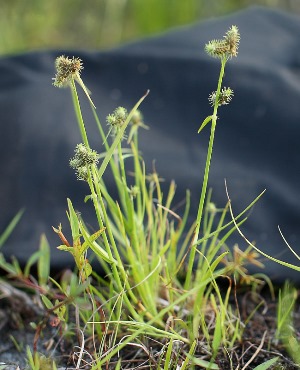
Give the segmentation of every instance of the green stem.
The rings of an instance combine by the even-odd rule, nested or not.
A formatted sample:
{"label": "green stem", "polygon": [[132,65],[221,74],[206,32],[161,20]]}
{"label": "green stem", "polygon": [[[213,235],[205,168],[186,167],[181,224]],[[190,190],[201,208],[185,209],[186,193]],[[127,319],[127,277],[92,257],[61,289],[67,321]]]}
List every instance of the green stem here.
{"label": "green stem", "polygon": [[202,187],[198,209],[197,217],[196,221],[196,225],[193,238],[191,243],[192,245],[188,266],[187,274],[184,287],[185,289],[189,289],[190,287],[192,275],[192,271],[194,263],[196,251],[196,244],[198,239],[203,213],[204,205],[207,189],[208,180],[214,140],[216,126],[217,122],[218,100],[219,95],[221,90],[222,82],[224,75],[225,67],[227,59],[224,56],[221,60],[221,67],[219,77],[215,103],[214,108],[212,119],[211,129],[208,149],[206,161],[204,177]]}
{"label": "green stem", "polygon": [[[106,223],[106,227],[113,247],[117,250],[112,233],[109,227],[108,219],[99,186],[97,181],[99,181],[96,169],[92,168],[92,176],[89,172],[88,182],[91,192],[95,210],[97,217],[98,222],[101,229],[104,225],[104,223],[100,211],[98,201],[99,201]],[[73,102],[78,123],[82,139],[87,148],[90,148],[83,119],[79,100],[76,87],[74,79],[71,83],[71,89]],[[124,288],[117,268],[113,263],[111,266],[116,286],[118,292],[122,292]],[[126,274],[123,268],[122,262],[120,258],[119,253],[116,253],[116,257],[119,257],[118,262],[121,267],[120,268],[122,272],[122,277],[125,282],[130,295],[137,304],[137,298],[135,297],[128,284]],[[127,295],[125,295],[125,299],[128,308],[131,314],[137,321],[141,321],[142,319],[133,306],[130,301]],[[103,233],[103,238],[107,253],[112,258],[113,258],[106,232]],[[144,99],[146,95],[138,102],[137,106]],[[105,159],[109,162],[110,157]],[[117,142],[113,144],[116,146]]]}
{"label": "green stem", "polygon": [[[124,281],[129,294],[135,303],[139,301],[134,295],[129,285],[120,255],[117,249],[112,232],[110,228],[109,222],[98,182],[99,181],[97,173],[97,170],[94,166],[92,169],[92,174],[93,180],[89,184],[92,193],[92,197],[99,225],[101,228],[105,225],[100,214],[99,205],[100,204],[106,226],[106,230],[103,234],[103,238],[107,253],[111,259],[115,257],[117,259],[119,270],[117,268],[115,264],[111,264],[112,273],[115,280],[114,283],[116,284],[117,292],[120,293],[124,290],[123,284],[121,280],[120,273],[121,273],[123,281]],[[128,308],[132,316],[138,321],[142,320],[141,319],[129,299],[126,293],[124,298]],[[107,237],[106,232],[108,233],[111,244],[115,252],[115,256],[113,256]]]}
{"label": "green stem", "polygon": [[135,149],[133,152],[134,162],[134,170],[135,184],[139,189],[140,187],[140,192],[138,193],[136,198],[137,200],[137,212],[139,223],[143,220],[142,202],[141,197],[142,192],[141,188],[141,184],[142,180],[139,176],[140,172],[139,156],[138,149],[139,151],[138,144],[138,134],[137,136],[138,131],[137,130],[134,134],[133,139],[133,145]]}

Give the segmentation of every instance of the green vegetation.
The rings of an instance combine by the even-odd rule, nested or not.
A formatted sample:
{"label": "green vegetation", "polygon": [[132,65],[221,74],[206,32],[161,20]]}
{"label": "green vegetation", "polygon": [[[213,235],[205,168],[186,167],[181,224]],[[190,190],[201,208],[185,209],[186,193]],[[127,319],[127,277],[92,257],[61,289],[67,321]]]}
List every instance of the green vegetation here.
{"label": "green vegetation", "polygon": [[[215,280],[221,276],[230,276],[233,272],[230,264],[222,264],[229,252],[225,244],[228,237],[235,229],[233,222],[224,224],[227,208],[221,211],[216,230],[213,226],[218,214],[207,193],[207,187],[219,106],[229,104],[234,92],[229,88],[223,88],[222,83],[227,62],[237,55],[240,37],[236,26],[232,26],[221,40],[214,40],[206,45],[207,54],[220,59],[221,66],[217,89],[208,97],[213,109],[213,114],[205,119],[198,132],[210,124],[211,133],[209,142],[203,183],[196,221],[189,230],[185,230],[189,206],[189,195],[187,191],[186,208],[182,217],[171,210],[175,189],[172,182],[167,195],[162,193],[158,176],[154,171],[149,176],[139,152],[138,139],[139,129],[143,128],[143,117],[138,109],[147,95],[142,97],[129,113],[124,107],[119,107],[106,118],[110,134],[105,133],[96,113],[94,103],[90,101],[100,136],[99,149],[104,142],[105,152],[101,155],[90,147],[77,93],[76,81],[88,94],[80,75],[83,63],[80,59],[61,56],[56,61],[57,72],[54,83],[56,87],[70,86],[79,128],[83,143],[77,145],[74,156],[69,163],[75,170],[78,179],[86,182],[90,193],[85,200],[94,208],[99,230],[91,234],[84,222],[84,216],[79,215],[73,208],[72,201],[68,199],[68,215],[73,241],[66,240],[61,225],[54,230],[63,242],[58,248],[73,255],[78,271],[78,277],[73,276],[73,286],[55,283],[64,299],[60,300],[43,295],[43,301],[49,311],[56,315],[61,325],[65,328],[71,302],[75,307],[77,314],[75,330],[83,351],[88,350],[84,345],[87,338],[92,336],[94,349],[89,352],[91,369],[112,368],[122,365],[122,352],[131,347],[141,347],[151,357],[146,342],[159,341],[155,369],[192,368],[199,366],[210,369],[218,369],[217,358],[223,347],[229,352],[237,341],[241,340],[243,328],[237,309],[230,306],[231,283],[224,295]],[[112,171],[119,196],[117,201],[112,198],[102,176],[109,165]],[[107,278],[103,278],[95,273],[90,261],[93,257],[101,264]],[[126,167],[129,160],[133,160],[134,170],[133,178],[127,175]],[[207,355],[203,359],[197,356],[201,344],[206,347]],[[86,358],[82,352],[78,359],[77,366]],[[233,221],[242,223],[241,214]],[[150,365],[153,360],[149,359],[145,362]],[[101,156],[101,166],[97,165]],[[129,129],[128,139],[125,132]],[[220,234],[226,229],[225,236]]]}
{"label": "green vegetation", "polygon": [[[237,284],[252,288],[252,294],[257,295],[266,281],[272,290],[268,277],[261,275],[249,275],[246,268],[249,263],[260,265],[257,260],[259,249],[248,241],[249,248],[242,253],[236,245],[231,251],[226,244],[227,240],[246,220],[245,214],[261,196],[259,196],[239,215],[234,216],[228,195],[228,205],[218,210],[211,200],[211,193],[207,187],[220,108],[229,104],[234,94],[231,88],[222,86],[226,67],[232,58],[237,57],[240,38],[238,27],[232,26],[222,39],[208,42],[204,48],[209,55],[220,60],[220,72],[216,90],[208,96],[213,113],[205,118],[198,131],[210,129],[206,163],[196,219],[192,226],[187,225],[190,198],[187,190],[184,214],[176,214],[171,208],[176,186],[172,181],[167,193],[163,194],[158,175],[155,171],[149,174],[139,150],[138,130],[147,128],[140,109],[148,91],[129,112],[123,107],[117,107],[107,118],[108,131],[100,122],[94,105],[81,77],[83,65],[80,58],[61,56],[56,59],[56,74],[53,86],[70,88],[82,141],[76,146],[70,165],[74,170],[78,180],[86,183],[88,195],[84,200],[93,209],[98,226],[96,231],[91,231],[81,214],[74,209],[71,198],[67,200],[67,212],[72,240],[66,238],[61,225],[52,228],[62,242],[58,247],[62,253],[72,253],[76,268],[56,279],[48,277],[50,269],[50,249],[46,239],[42,236],[39,250],[30,257],[23,271],[15,259],[10,263],[0,257],[0,267],[25,287],[36,292],[45,308],[45,315],[31,325],[36,331],[32,350],[27,346],[28,370],[57,369],[56,360],[38,353],[37,344],[47,324],[57,328],[59,335],[73,345],[73,363],[76,369],[120,369],[132,361],[132,366],[143,365],[148,369],[222,369],[221,361],[227,360],[231,369],[236,346],[242,343],[247,325],[261,306],[261,300],[251,311],[242,317],[237,296]],[[293,331],[292,314],[296,299],[296,291],[287,284],[280,294],[277,315],[278,326],[275,339],[269,338],[270,344],[281,342],[299,363],[298,344]],[[91,148],[77,92],[78,85],[85,91],[99,131],[99,148]],[[254,353],[236,368],[247,370],[263,348],[266,337],[265,331]],[[118,192],[118,199],[113,198],[103,179],[103,175],[109,166]],[[271,351],[270,356],[252,370],[269,369],[281,359]],[[99,263],[105,274],[99,275],[92,267]],[[37,264],[37,279],[31,278],[30,270]],[[221,290],[218,278],[224,279],[229,283]],[[20,212],[8,227],[9,233],[20,216]],[[127,171],[129,161],[133,163],[133,175]],[[232,219],[225,221],[229,210]],[[4,234],[3,243],[8,234]]]}

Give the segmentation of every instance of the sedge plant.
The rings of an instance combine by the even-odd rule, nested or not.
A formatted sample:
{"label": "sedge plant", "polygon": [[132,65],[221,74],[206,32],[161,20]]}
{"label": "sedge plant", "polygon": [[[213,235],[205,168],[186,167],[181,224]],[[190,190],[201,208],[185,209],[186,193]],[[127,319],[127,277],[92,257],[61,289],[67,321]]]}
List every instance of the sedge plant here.
{"label": "sedge plant", "polygon": [[[187,225],[190,201],[190,196],[187,190],[185,209],[181,216],[172,209],[176,183],[171,182],[167,192],[163,191],[160,178],[155,169],[148,174],[140,152],[138,139],[139,129],[148,129],[139,108],[148,91],[129,112],[123,107],[117,107],[107,118],[108,134],[99,119],[94,103],[81,77],[83,66],[80,58],[61,56],[56,59],[56,75],[54,81],[56,87],[70,87],[82,143],[77,144],[70,166],[75,170],[78,180],[86,182],[89,193],[85,200],[93,207],[98,226],[96,231],[91,232],[85,224],[84,219],[73,207],[72,201],[68,199],[68,216],[73,240],[67,240],[60,225],[54,229],[62,241],[58,249],[71,253],[78,271],[79,281],[89,303],[89,309],[80,310],[77,305],[78,321],[84,323],[80,341],[83,349],[78,354],[78,367],[84,355],[84,333],[88,332],[93,335],[95,360],[91,362],[91,369],[101,369],[121,354],[126,346],[136,346],[140,337],[154,338],[161,341],[165,354],[152,359],[160,369],[172,368],[167,363],[189,368],[200,363],[205,367],[212,369],[219,368],[215,361],[221,347],[231,347],[239,338],[240,322],[237,315],[230,315],[229,303],[230,287],[223,296],[215,279],[230,272],[230,264],[221,265],[227,254],[226,241],[236,228],[246,220],[245,213],[255,201],[233,220],[226,223],[225,218],[229,206],[219,211],[211,201],[211,194],[207,189],[219,108],[230,103],[233,96],[232,88],[222,86],[226,64],[238,54],[240,35],[237,26],[232,26],[222,39],[210,41],[205,47],[206,52],[211,56],[220,60],[220,71],[216,90],[208,98],[214,112],[201,123],[198,133],[210,124],[210,136],[201,193],[196,220],[192,226]],[[90,103],[101,140],[98,148],[91,148],[77,92],[77,83],[83,89]],[[114,199],[105,183],[105,172],[109,166],[119,197]],[[202,340],[207,341],[207,355],[205,359],[193,359]],[[107,278],[97,274],[93,267],[97,259]],[[127,161],[133,161],[133,176],[127,172]],[[44,298],[48,309],[54,305]],[[179,342],[181,350],[174,355]],[[96,340],[100,343],[96,350]]]}

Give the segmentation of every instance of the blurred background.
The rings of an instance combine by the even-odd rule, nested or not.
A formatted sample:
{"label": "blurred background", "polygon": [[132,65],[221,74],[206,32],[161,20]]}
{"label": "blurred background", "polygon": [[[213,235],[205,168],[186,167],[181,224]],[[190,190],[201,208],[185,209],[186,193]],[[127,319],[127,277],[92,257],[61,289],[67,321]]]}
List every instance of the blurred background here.
{"label": "blurred background", "polygon": [[100,49],[117,46],[121,43],[130,41],[148,35],[155,34],[176,26],[187,24],[200,20],[227,14],[240,9],[255,5],[273,7],[295,13],[300,13],[300,0],[0,0],[0,55],[16,54],[27,51],[58,48],[69,49]]}

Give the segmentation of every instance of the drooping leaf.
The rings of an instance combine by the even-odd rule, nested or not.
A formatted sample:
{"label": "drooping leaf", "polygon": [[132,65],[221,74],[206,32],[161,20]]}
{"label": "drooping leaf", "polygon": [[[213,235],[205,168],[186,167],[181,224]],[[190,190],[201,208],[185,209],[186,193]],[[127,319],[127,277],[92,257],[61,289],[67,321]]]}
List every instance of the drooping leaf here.
{"label": "drooping leaf", "polygon": [[200,133],[204,128],[212,119],[213,116],[209,116],[205,118],[200,127],[198,130],[198,133]]}

